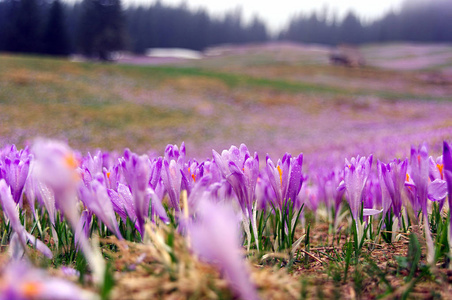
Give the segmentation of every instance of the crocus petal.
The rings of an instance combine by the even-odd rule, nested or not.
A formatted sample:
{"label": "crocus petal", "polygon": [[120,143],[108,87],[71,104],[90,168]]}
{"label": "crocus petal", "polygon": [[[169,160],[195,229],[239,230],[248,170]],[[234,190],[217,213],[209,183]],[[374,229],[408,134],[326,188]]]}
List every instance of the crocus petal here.
{"label": "crocus petal", "polygon": [[20,222],[19,213],[15,205],[15,203],[12,197],[11,192],[4,179],[0,179],[0,196],[3,209],[9,220],[14,231],[18,236],[22,242],[24,246],[29,241],[42,253],[47,257],[52,258],[52,254],[48,247],[40,241],[27,232]]}
{"label": "crocus petal", "polygon": [[182,175],[177,165],[176,161],[172,160],[169,162],[165,159],[162,171],[162,177],[163,183],[168,194],[169,195],[171,207],[172,207],[179,211],[180,209],[180,195]]}
{"label": "crocus petal", "polygon": [[167,215],[166,211],[163,206],[160,198],[157,194],[153,189],[149,187],[147,190],[147,197],[150,197],[152,206],[155,211],[155,212],[159,217],[161,220],[167,224],[169,224],[170,220],[168,216]]}
{"label": "crocus petal", "polygon": [[285,197],[286,201],[290,199],[295,202],[296,197],[300,191],[302,185],[303,179],[302,170],[303,154],[300,154],[299,156],[291,161],[290,180],[289,178],[287,193]]}
{"label": "crocus petal", "polygon": [[[23,243],[16,232],[14,232],[11,237],[8,250],[9,257],[10,257],[12,261],[17,261],[23,258],[25,251]],[[0,299],[2,299],[1,296]]]}
{"label": "crocus petal", "polygon": [[202,199],[203,195],[206,191],[207,189],[210,185],[212,177],[211,175],[206,175],[196,182],[196,183],[193,188],[191,193],[188,198],[188,203],[190,211],[191,214],[195,213],[197,210],[200,199]]}
{"label": "crocus petal", "polygon": [[40,251],[42,253],[48,258],[50,259],[54,256],[53,255],[51,251],[43,242],[38,239],[37,239],[32,235],[29,233],[25,231],[26,236],[28,240],[32,245],[36,247],[36,249]]}
{"label": "crocus petal", "polygon": [[75,245],[78,247],[81,242],[82,239],[87,239],[89,235],[90,226],[91,220],[91,215],[88,211],[84,210],[82,213],[76,228],[75,231],[74,235]]}
{"label": "crocus petal", "polygon": [[447,183],[445,180],[437,179],[435,180],[429,184],[428,189],[428,196],[430,200],[435,201],[440,201],[444,199],[447,195]]}
{"label": "crocus petal", "polygon": [[363,211],[363,216],[371,216],[379,214],[383,212],[383,209],[379,210],[375,209],[368,209],[364,208]]}
{"label": "crocus petal", "polygon": [[137,217],[136,216],[136,212],[134,206],[134,202],[132,194],[129,188],[125,185],[121,183],[119,183],[117,188],[118,194],[121,199],[121,203],[124,205],[126,213],[132,221],[135,221]]}
{"label": "crocus petal", "polygon": [[218,204],[214,204],[207,200],[202,203],[202,208],[199,213],[199,222],[190,224],[189,229],[193,250],[204,259],[218,262],[219,266],[225,273],[231,285],[240,295],[242,299],[259,299],[256,290],[250,280],[248,271],[244,262],[240,254],[238,228],[237,219],[231,207]]}
{"label": "crocus petal", "polygon": [[115,191],[109,188],[108,193],[109,196],[115,212],[119,215],[123,222],[126,222],[127,217],[127,213],[125,208],[126,204],[124,203],[124,199],[120,197],[118,193]]}
{"label": "crocus petal", "polygon": [[12,197],[10,189],[4,179],[0,179],[0,199],[2,204],[3,210],[8,218],[14,230],[14,231],[18,232],[19,235],[22,230],[22,226],[20,222],[19,215],[19,211],[18,213],[17,207]]}

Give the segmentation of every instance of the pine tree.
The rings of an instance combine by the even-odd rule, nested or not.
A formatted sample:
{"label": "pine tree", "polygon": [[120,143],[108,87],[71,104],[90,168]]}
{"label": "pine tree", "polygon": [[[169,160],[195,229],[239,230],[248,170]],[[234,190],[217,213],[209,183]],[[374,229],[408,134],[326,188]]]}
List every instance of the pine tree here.
{"label": "pine tree", "polygon": [[111,60],[111,56],[113,52],[124,49],[126,37],[125,32],[125,26],[120,0],[84,0],[82,4],[82,8],[79,31],[79,44],[81,53],[89,57],[97,58],[104,61]]}
{"label": "pine tree", "polygon": [[350,11],[342,22],[339,33],[340,42],[352,44],[357,44],[362,43],[363,39],[363,34],[364,34],[362,25],[360,21],[356,15],[351,11]]}
{"label": "pine tree", "polygon": [[5,50],[13,52],[32,53],[36,53],[40,51],[42,46],[40,34],[41,22],[39,6],[36,0],[22,0],[18,1],[11,1],[8,13],[9,17],[6,25],[5,40]]}
{"label": "pine tree", "polygon": [[70,50],[68,38],[64,21],[64,15],[62,6],[59,0],[54,0],[50,9],[48,17],[48,21],[46,27],[43,38],[43,53],[51,55],[65,56],[69,54]]}

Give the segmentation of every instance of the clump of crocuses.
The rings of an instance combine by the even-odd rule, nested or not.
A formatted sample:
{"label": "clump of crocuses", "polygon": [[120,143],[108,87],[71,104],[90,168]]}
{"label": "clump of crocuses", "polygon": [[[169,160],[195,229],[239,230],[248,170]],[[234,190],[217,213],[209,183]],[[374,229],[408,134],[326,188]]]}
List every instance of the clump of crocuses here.
{"label": "clump of crocuses", "polygon": [[[30,207],[39,233],[47,232],[57,246],[60,232],[55,232],[64,220],[72,230],[75,244],[74,251],[81,251],[86,258],[95,283],[101,287],[106,273],[106,265],[93,234],[98,231],[103,238],[113,234],[120,240],[139,242],[149,237],[146,223],[153,223],[155,228],[172,225],[177,233],[184,236],[191,250],[203,259],[218,266],[237,295],[249,299],[258,299],[258,294],[250,278],[241,248],[256,249],[256,253],[297,249],[302,237],[294,238],[296,225],[302,217],[303,207],[310,208],[320,215],[326,207],[330,231],[340,231],[343,225],[339,214],[349,216],[354,223],[353,227],[357,251],[366,239],[379,238],[379,231],[372,237],[372,222],[381,212],[380,227],[388,219],[386,231],[399,231],[410,210],[413,223],[423,221],[428,250],[427,258],[430,265],[435,262],[434,247],[429,226],[429,216],[433,200],[442,211],[448,195],[452,194],[452,157],[450,144],[443,142],[443,155],[435,159],[428,156],[427,146],[412,147],[409,159],[394,159],[388,163],[378,162],[376,170],[372,170],[373,156],[357,156],[331,166],[313,164],[303,172],[303,154],[293,156],[287,153],[281,159],[272,160],[268,154],[260,169],[258,153],[251,154],[246,145],[234,146],[219,153],[213,150],[212,156],[202,161],[187,158],[185,145],[168,145],[162,156],[150,153],[138,154],[127,149],[120,155],[101,151],[83,156],[65,143],[49,140],[37,140],[30,149],[17,150],[15,146],[9,146],[0,151],[0,201],[8,233],[3,239],[10,243],[10,254],[15,262],[27,257],[28,247],[33,246],[46,257],[51,258],[57,248],[51,242],[32,236],[33,230],[27,231],[25,211]],[[40,228],[40,218],[48,216],[50,230]],[[6,292],[22,294],[23,290],[6,287]],[[452,250],[452,226],[449,227],[449,243]],[[341,208],[348,203],[349,213]],[[269,224],[277,219],[277,225]],[[452,206],[449,200],[449,214]],[[387,241],[394,240],[394,234]]]}

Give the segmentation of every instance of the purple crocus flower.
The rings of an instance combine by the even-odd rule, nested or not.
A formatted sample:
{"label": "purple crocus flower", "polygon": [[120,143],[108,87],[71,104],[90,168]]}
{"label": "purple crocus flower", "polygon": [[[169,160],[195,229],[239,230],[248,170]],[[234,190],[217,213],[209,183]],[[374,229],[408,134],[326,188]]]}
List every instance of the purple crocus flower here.
{"label": "purple crocus flower", "polygon": [[358,156],[355,158],[354,156],[349,162],[346,158],[345,162],[344,175],[344,183],[345,185],[347,198],[353,218],[357,225],[360,220],[360,213],[362,201],[362,195],[366,182],[371,170],[372,160],[372,154],[367,158]]}
{"label": "purple crocus flower", "polygon": [[[77,206],[78,200],[76,195],[78,186],[81,182],[81,177],[80,160],[74,152],[65,144],[60,142],[49,140],[37,140],[33,146],[32,151],[35,157],[33,171],[33,176],[51,189],[55,197],[56,205],[65,215],[73,228],[77,228],[80,219],[80,215]],[[80,247],[91,266],[96,283],[102,283],[104,279],[105,264],[100,253],[90,246],[88,239],[81,234],[78,242]]]}
{"label": "purple crocus flower", "polygon": [[250,280],[249,274],[240,252],[240,243],[239,239],[237,217],[229,205],[214,204],[208,200],[204,200],[197,215],[197,222],[189,224],[189,234],[193,250],[202,258],[217,263],[219,268],[223,271],[231,286],[239,295],[243,299],[259,299],[258,295],[254,286]]}
{"label": "purple crocus flower", "polygon": [[211,179],[211,184],[209,188],[209,192],[211,200],[216,202],[236,200],[235,194],[233,189],[229,182],[224,178],[217,165],[214,161],[207,160],[202,163],[199,166],[195,171],[194,175],[197,180],[208,175]]}
{"label": "purple crocus flower", "polygon": [[[443,143],[443,165],[444,163],[443,173],[445,179],[447,183],[449,199],[448,198],[449,208],[449,218],[452,218],[450,215],[452,211],[452,160],[452,156],[451,145],[445,141]],[[449,241],[450,253],[452,256],[452,221],[450,221],[449,234]],[[451,269],[452,268],[452,264],[450,264]]]}
{"label": "purple crocus flower", "polygon": [[182,190],[186,190],[188,195],[190,195],[193,188],[196,182],[196,181],[201,179],[202,175],[201,171],[199,167],[199,163],[195,160],[190,160],[189,162],[185,164],[181,170],[182,175],[181,182],[181,188]]}
{"label": "purple crocus flower", "polygon": [[342,202],[342,197],[345,191],[345,188],[338,191],[338,187],[343,179],[343,169],[338,169],[330,170],[322,168],[317,170],[317,175],[312,177],[316,179],[316,184],[318,187],[318,195],[319,201],[324,202],[328,209],[334,208],[336,214],[339,210]]}
{"label": "purple crocus flower", "polygon": [[13,144],[0,158],[0,178],[5,179],[6,183],[10,186],[13,199],[18,204],[21,200],[23,191],[29,172],[31,156],[29,153],[28,148],[18,151]]}
{"label": "purple crocus flower", "polygon": [[101,151],[97,151],[97,152],[93,157],[89,152],[86,157],[84,157],[81,163],[82,167],[86,168],[91,174],[95,174],[102,173],[103,167],[103,159],[104,157]]}
{"label": "purple crocus flower", "polygon": [[167,145],[165,149],[164,156],[166,160],[173,160],[180,161],[182,165],[183,164],[185,163],[185,158],[186,154],[185,145],[183,141],[180,148],[180,151],[177,145],[170,145],[172,144]]}
{"label": "purple crocus flower", "polygon": [[421,207],[417,196],[416,186],[410,175],[411,173],[411,167],[412,166],[408,165],[406,176],[405,186],[406,188],[405,190],[408,198],[416,215],[421,211]]}
{"label": "purple crocus flower", "polygon": [[302,170],[303,154],[298,154],[300,155],[294,159],[290,154],[286,153],[281,160],[278,160],[276,167],[267,154],[266,161],[266,169],[270,183],[276,195],[277,205],[281,210],[286,206],[289,199],[295,202],[298,194],[302,186],[303,181]]}
{"label": "purple crocus flower", "polygon": [[121,240],[122,238],[113,208],[112,203],[105,187],[102,182],[104,180],[100,172],[99,177],[91,182],[87,185],[89,186],[81,185],[79,191],[80,198],[87,208],[97,216],[107,227],[111,231]]}
{"label": "purple crocus flower", "polygon": [[164,160],[163,164],[162,173],[162,181],[168,194],[170,201],[170,206],[180,213],[180,197],[182,177],[182,173],[180,168],[175,160],[168,161]]}
{"label": "purple crocus flower", "polygon": [[424,228],[428,253],[427,254],[427,260],[429,264],[434,264],[435,253],[434,252],[434,246],[429,226],[427,202],[428,194],[429,170],[428,154],[426,145],[424,144],[417,149],[413,146],[411,149],[410,161],[411,177],[416,188],[415,191],[416,191],[414,201],[416,201],[420,208],[422,212],[424,220]]}
{"label": "purple crocus flower", "polygon": [[162,204],[162,198],[161,194],[158,190],[161,185],[157,185],[156,190],[155,192],[151,187],[150,187],[146,189],[146,197],[151,199],[152,206],[151,207],[151,220],[154,221],[154,215],[158,216],[164,223],[169,224],[170,220],[167,215],[166,211]]}
{"label": "purple crocus flower", "polygon": [[126,149],[123,157],[121,160],[121,164],[125,178],[130,188],[134,201],[134,206],[138,224],[141,232],[144,232],[144,225],[149,213],[150,198],[146,197],[146,190],[148,187],[150,176],[150,163],[149,158],[145,155],[139,156],[128,149]]}
{"label": "purple crocus flower", "polygon": [[81,171],[79,162],[80,160],[74,152],[65,144],[60,142],[49,140],[37,140],[33,146],[32,151],[35,158],[32,170],[36,180],[41,182],[53,191],[56,207],[62,210],[71,223],[71,225],[75,228],[79,218],[78,212],[76,208],[77,204],[76,190],[81,179],[80,175]]}
{"label": "purple crocus flower", "polygon": [[156,212],[164,222],[168,222],[168,218],[165,211],[162,208],[161,200],[155,193],[150,184],[154,184],[157,185],[158,181],[153,183],[154,177],[150,177],[155,173],[154,169],[160,165],[157,163],[152,164],[147,155],[138,156],[137,154],[131,152],[130,150],[126,149],[124,157],[120,160],[124,176],[132,194],[133,198],[133,205],[139,228],[141,233],[143,233],[145,221],[149,216],[149,208],[151,203],[151,210]]}
{"label": "purple crocus flower", "polygon": [[127,221],[127,216],[135,224],[138,230],[141,230],[136,222],[137,219],[134,206],[133,197],[131,193],[129,188],[125,185],[119,182],[117,191],[112,189],[108,189],[107,191],[115,211],[120,217],[124,223]]}
{"label": "purple crocus flower", "polygon": [[[375,173],[371,173],[366,183],[365,187],[363,191],[362,201],[363,205],[363,216],[370,216],[378,214],[388,209],[388,203],[383,204],[386,206],[383,206],[382,200],[382,196],[380,184],[377,177],[372,175]],[[379,207],[383,207],[381,210],[376,208],[381,208]]]}
{"label": "purple crocus flower", "polygon": [[253,158],[244,144],[241,144],[240,149],[234,146],[233,146],[228,150],[230,151],[224,150],[221,155],[214,150],[213,151],[214,160],[223,176],[233,188],[244,216],[244,226],[249,242],[251,238],[248,227],[250,221],[255,236],[257,236],[257,228],[255,219],[253,215],[253,203],[255,199],[255,189],[259,172],[259,159],[256,152]]}
{"label": "purple crocus flower", "polygon": [[157,157],[159,158],[154,158],[151,162],[151,174],[149,184],[150,185],[152,189],[156,190],[161,178],[161,170],[163,165],[163,161],[162,157]]}
{"label": "purple crocus flower", "polygon": [[[328,209],[328,214],[331,214],[330,218],[330,219],[334,220],[334,231],[338,228],[340,220],[338,216],[341,209],[342,202],[345,191],[345,184],[340,185],[343,180],[344,168],[334,168],[332,171],[320,170],[316,178],[317,178],[318,195],[319,201],[323,201]],[[334,215],[332,215],[333,212],[331,210],[332,206],[334,209]]]}
{"label": "purple crocus flower", "polygon": [[82,241],[85,240],[89,239],[90,228],[92,219],[92,213],[87,211],[88,210],[84,210],[81,214],[79,221],[75,229],[74,238],[76,247],[79,248],[80,242],[84,242]]}
{"label": "purple crocus flower", "polygon": [[345,159],[344,177],[344,181],[343,185],[345,185],[346,194],[352,216],[355,222],[358,239],[358,244],[360,244],[364,233],[363,228],[364,224],[362,223],[361,218],[367,215],[372,215],[381,212],[373,209],[363,209],[363,216],[361,216],[361,208],[363,197],[363,191],[370,173],[372,164],[372,154],[367,158],[358,156],[353,158],[349,161]]}
{"label": "purple crocus flower", "polygon": [[416,201],[425,216],[428,214],[427,207],[428,192],[429,174],[429,169],[428,154],[426,145],[425,144],[416,149],[415,147],[411,147],[410,162],[410,175],[413,182],[416,188]]}
{"label": "purple crocus flower", "polygon": [[[406,159],[402,161],[400,160],[395,160],[387,164],[379,162],[379,172],[381,184],[387,191],[390,197],[392,205],[393,213],[396,218],[401,218],[402,202],[402,194],[407,174],[408,160]],[[387,209],[383,212],[386,213]]]}
{"label": "purple crocus flower", "polygon": [[436,161],[431,157],[429,157],[429,177],[431,181],[428,186],[428,198],[433,201],[439,202],[439,210],[442,210],[447,194],[447,184],[444,179],[443,172],[443,160],[442,156],[438,156]]}
{"label": "purple crocus flower", "polygon": [[197,212],[200,201],[208,191],[209,186],[210,188],[211,182],[211,177],[210,175],[206,175],[197,180],[193,187],[191,194],[189,195],[187,200],[189,208],[189,213],[193,215],[196,211]]}
{"label": "purple crocus flower", "polygon": [[3,211],[8,219],[14,232],[18,237],[24,248],[28,241],[29,242],[34,245],[35,245],[37,249],[47,257],[50,258],[53,256],[50,250],[46,245],[25,230],[20,221],[19,214],[16,204],[12,197],[10,189],[4,179],[0,179],[0,200],[2,205]]}
{"label": "purple crocus flower", "polygon": [[235,192],[242,210],[246,217],[250,218],[252,215],[252,205],[254,198],[255,187],[259,173],[259,161],[257,153],[252,158],[246,146],[242,144],[239,149],[233,145],[228,151],[224,150],[220,156],[217,152],[213,150],[213,154],[215,162],[223,176],[231,185]]}
{"label": "purple crocus flower", "polygon": [[196,171],[197,172],[196,177],[196,178],[204,176],[208,174],[212,177],[212,182],[219,182],[224,179],[223,178],[222,174],[219,169],[215,161],[212,161],[208,159],[203,162],[200,165]]}
{"label": "purple crocus flower", "polygon": [[299,194],[297,197],[296,204],[296,209],[300,208],[302,204],[305,204],[311,211],[316,212],[320,203],[320,199],[318,196],[318,186],[313,184],[308,184],[303,185]]}
{"label": "purple crocus flower", "polygon": [[116,164],[110,168],[103,167],[102,173],[104,176],[105,180],[105,184],[108,189],[111,189],[116,190],[118,185],[121,181],[121,172],[120,174],[121,167],[120,162]]}
{"label": "purple crocus flower", "polygon": [[182,143],[180,151],[176,145],[167,145],[165,151],[161,175],[163,184],[168,194],[170,201],[170,206],[180,213],[180,196],[181,190],[186,190],[188,195],[190,194],[191,190],[191,185],[187,176],[189,172],[188,170],[188,166],[185,165],[185,147],[184,143]]}
{"label": "purple crocus flower", "polygon": [[[43,182],[39,181],[35,176],[29,176],[26,183],[25,188],[25,193],[28,201],[31,203],[31,199],[33,199],[33,204],[35,199],[37,199],[40,205],[45,207],[50,221],[53,226],[51,226],[52,236],[55,241],[55,243],[58,247],[58,236],[55,229],[56,209],[55,197],[52,190],[46,186]],[[30,169],[33,169],[34,162],[32,161]],[[36,219],[34,208],[33,213]]]}

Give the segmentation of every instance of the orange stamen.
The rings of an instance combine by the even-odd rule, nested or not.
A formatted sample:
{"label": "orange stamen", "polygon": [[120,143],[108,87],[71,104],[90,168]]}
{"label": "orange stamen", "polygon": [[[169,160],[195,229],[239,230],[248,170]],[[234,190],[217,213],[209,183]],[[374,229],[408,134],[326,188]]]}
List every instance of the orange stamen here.
{"label": "orange stamen", "polygon": [[196,181],[196,176],[197,175],[193,174],[191,175],[194,181],[195,183]]}
{"label": "orange stamen", "polygon": [[36,282],[27,282],[23,284],[22,285],[22,289],[23,293],[26,298],[36,298],[40,293],[42,291],[42,287],[40,283]]}
{"label": "orange stamen", "polygon": [[74,169],[78,167],[79,165],[77,159],[71,154],[69,154],[64,157],[64,161],[68,167]]}
{"label": "orange stamen", "polygon": [[281,186],[282,186],[282,170],[279,165],[277,167],[279,174]]}
{"label": "orange stamen", "polygon": [[441,175],[441,178],[443,178],[443,171],[444,165],[442,164],[438,164],[436,165]]}

